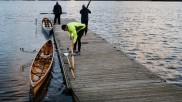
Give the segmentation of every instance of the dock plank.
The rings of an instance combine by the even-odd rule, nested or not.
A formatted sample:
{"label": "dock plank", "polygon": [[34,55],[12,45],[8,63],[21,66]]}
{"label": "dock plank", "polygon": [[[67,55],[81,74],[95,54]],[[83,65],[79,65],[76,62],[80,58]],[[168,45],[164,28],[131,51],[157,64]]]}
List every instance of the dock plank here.
{"label": "dock plank", "polygon": [[[69,72],[70,81],[73,91],[76,96],[80,102],[181,102],[182,98],[182,88],[178,86],[167,83],[159,77],[144,66],[140,64],[134,60],[130,58],[123,52],[115,48],[110,44],[106,41],[93,32],[89,30],[87,36],[83,36],[82,41],[82,47],[80,56],[75,56],[75,73],[76,79],[73,79]],[[63,32],[60,25],[54,25],[54,31],[56,42],[59,46],[59,50],[63,53],[61,55],[66,63],[66,59],[63,55],[64,52],[67,52],[66,48],[67,48],[69,41],[67,34],[67,32]],[[66,24],[67,23],[76,20],[72,19],[65,19],[61,21]],[[68,65],[66,65],[68,69]]]}

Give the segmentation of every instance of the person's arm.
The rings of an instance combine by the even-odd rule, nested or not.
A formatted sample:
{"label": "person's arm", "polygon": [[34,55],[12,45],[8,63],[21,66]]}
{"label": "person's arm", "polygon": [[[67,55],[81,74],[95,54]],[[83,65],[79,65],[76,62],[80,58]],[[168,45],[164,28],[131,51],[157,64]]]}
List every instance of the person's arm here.
{"label": "person's arm", "polygon": [[75,37],[73,39],[73,43],[76,43],[77,38],[77,34],[75,26],[71,25],[68,27],[69,31],[69,38]]}
{"label": "person's arm", "polygon": [[77,36],[78,37],[76,33],[74,36],[73,43],[75,44],[77,40]]}
{"label": "person's arm", "polygon": [[53,12],[55,15],[55,5],[53,8]]}
{"label": "person's arm", "polygon": [[82,8],[80,11],[80,14],[82,14]]}
{"label": "person's arm", "polygon": [[60,14],[62,14],[62,7],[60,5]]}
{"label": "person's arm", "polygon": [[92,12],[88,9],[87,8],[88,13],[90,13]]}

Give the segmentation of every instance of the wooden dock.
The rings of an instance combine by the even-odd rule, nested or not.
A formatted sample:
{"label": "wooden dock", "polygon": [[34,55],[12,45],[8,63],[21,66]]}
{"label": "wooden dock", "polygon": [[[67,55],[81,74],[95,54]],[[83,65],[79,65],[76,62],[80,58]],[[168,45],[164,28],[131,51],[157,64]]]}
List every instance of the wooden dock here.
{"label": "wooden dock", "polygon": [[[63,65],[66,69],[68,73],[69,83],[73,91],[74,96],[76,102],[135,102],[182,102],[182,87],[167,83],[149,70],[135,61],[131,59],[123,52],[118,50],[106,41],[97,35],[93,32],[89,30],[87,36],[82,36],[82,47],[80,56],[75,56],[75,73],[76,79],[73,79],[69,71],[68,65],[65,63],[67,62],[66,58],[62,53],[67,52],[66,48],[67,48],[69,41],[68,37],[67,32],[62,31],[60,25],[54,25],[54,31],[55,39],[58,46],[58,50],[60,51],[60,56],[64,61]],[[62,19],[62,23],[65,24],[72,21],[76,21],[73,19]]]}

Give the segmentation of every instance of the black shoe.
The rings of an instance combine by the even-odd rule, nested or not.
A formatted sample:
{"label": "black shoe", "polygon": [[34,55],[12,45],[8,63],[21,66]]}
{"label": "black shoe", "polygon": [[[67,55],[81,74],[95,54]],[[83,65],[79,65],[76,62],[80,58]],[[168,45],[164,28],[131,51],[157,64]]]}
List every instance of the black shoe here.
{"label": "black shoe", "polygon": [[74,56],[76,56],[80,55],[80,52],[76,51],[75,53],[74,51]]}
{"label": "black shoe", "polygon": [[76,52],[78,53],[79,56],[80,54],[80,52]]}
{"label": "black shoe", "polygon": [[79,51],[73,50],[73,53],[75,53]]}

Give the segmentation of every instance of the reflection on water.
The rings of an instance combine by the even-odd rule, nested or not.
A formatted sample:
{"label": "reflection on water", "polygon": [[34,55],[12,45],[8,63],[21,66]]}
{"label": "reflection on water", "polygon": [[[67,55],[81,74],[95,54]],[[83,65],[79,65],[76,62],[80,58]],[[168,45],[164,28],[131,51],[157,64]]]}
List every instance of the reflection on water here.
{"label": "reflection on water", "polygon": [[[141,2],[115,1],[92,1],[89,7],[92,12],[90,15],[89,28],[103,38],[114,45],[118,49],[124,51],[130,57],[141,63],[151,70],[170,82],[178,83],[182,82],[182,44],[182,13],[181,2],[147,2],[139,1]],[[0,1],[0,30],[1,34],[0,41],[0,101],[29,101],[29,90],[30,86],[28,73],[31,63],[40,47],[48,39],[41,30],[41,21],[43,17],[47,17],[53,19],[54,15],[40,15],[40,13],[48,13],[52,12],[53,5],[55,4],[55,1]],[[51,81],[48,87],[43,101],[50,101],[72,102],[71,97],[64,94],[62,94],[64,87],[60,70],[56,57],[55,59]],[[59,1],[63,9],[67,14],[60,16],[63,18],[74,18],[80,22],[80,16],[79,11],[82,7],[82,3],[87,5],[88,1]]]}
{"label": "reflection on water", "polygon": [[43,100],[47,93],[48,89],[49,86],[52,78],[53,77],[51,73],[49,73],[49,74],[45,81],[42,85],[38,91],[36,95],[33,95],[31,88],[30,86],[30,90],[29,97],[30,98],[30,100],[29,98],[30,102],[41,102]]}
{"label": "reflection on water", "polygon": [[[181,2],[121,2],[110,2],[105,4],[105,9],[97,9],[97,16],[94,12],[95,17],[92,19],[90,24],[91,28],[110,43],[114,44],[117,48],[123,51],[132,58],[136,60],[165,79],[169,82],[177,83],[182,82],[181,76],[182,76],[181,64],[182,58],[182,40],[181,42],[182,37],[181,32],[182,34],[182,23],[180,23],[182,20],[182,13]],[[97,3],[98,7],[102,7],[104,5]],[[102,14],[98,15],[98,13],[104,11]],[[112,15],[112,17],[109,16]]]}

